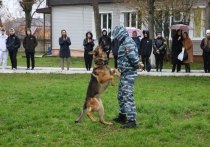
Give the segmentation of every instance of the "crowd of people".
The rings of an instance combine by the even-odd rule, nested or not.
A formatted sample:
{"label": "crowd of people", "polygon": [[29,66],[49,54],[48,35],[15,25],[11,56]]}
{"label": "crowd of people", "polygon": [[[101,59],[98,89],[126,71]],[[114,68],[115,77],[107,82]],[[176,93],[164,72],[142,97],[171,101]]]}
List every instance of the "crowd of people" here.
{"label": "crowd of people", "polygon": [[[2,69],[5,69],[7,65],[8,53],[9,53],[10,60],[11,62],[11,66],[13,70],[17,70],[17,57],[18,49],[20,48],[21,44],[21,42],[19,38],[15,33],[15,31],[12,27],[9,31],[9,36],[6,35],[6,30],[3,28],[1,28],[0,35],[0,66],[2,63]],[[26,32],[26,36],[24,37],[23,44],[24,49],[25,47],[25,51],[27,62],[27,70],[29,70],[30,68],[30,62],[31,60],[31,70],[34,70],[35,64],[34,56],[35,52],[35,49],[38,43],[37,44],[37,40],[35,36],[33,36],[30,29],[27,29]]]}
{"label": "crowd of people", "polygon": [[[141,60],[145,66],[144,66],[143,70],[149,72],[152,67],[150,61],[150,57],[153,52],[155,59],[155,66],[157,72],[162,72],[165,54],[167,48],[166,41],[160,32],[156,33],[156,37],[153,41],[149,35],[149,31],[145,30],[142,37],[138,36],[136,31],[133,31],[132,36],[138,50],[138,54]],[[171,54],[172,72],[181,72],[181,66],[184,65],[187,73],[191,73],[191,63],[193,63],[193,44],[187,32],[178,29],[172,39]],[[9,29],[9,36],[7,36],[5,28],[1,28],[0,35],[0,65],[2,65],[2,69],[6,69],[7,63],[8,53],[10,58],[11,64],[13,70],[17,70],[17,54],[19,47],[20,49],[21,42],[19,38],[15,33],[14,29]],[[31,30],[27,28],[25,37],[23,40],[23,46],[25,50],[27,67],[26,70],[33,70],[35,66],[34,54],[38,43],[36,37],[32,35]],[[113,39],[109,36],[107,31],[104,28],[99,39],[98,44],[102,46],[107,54],[108,59],[110,56],[111,51],[114,58],[114,67],[117,68],[118,51],[120,43],[117,39]],[[67,34],[66,30],[61,30],[61,36],[59,39],[60,50],[59,55],[61,59],[61,69],[64,70],[64,63],[66,59],[67,65],[67,71],[70,67],[70,59],[71,55],[70,48],[71,42],[70,38]],[[84,51],[84,59],[86,70],[89,72],[92,66],[93,55],[91,54],[93,50],[95,45],[92,32],[87,32],[83,41]],[[204,69],[205,73],[210,73],[210,30],[206,30],[206,36],[201,42],[200,46],[203,52]],[[179,54],[183,51],[188,57],[182,61],[178,58]]]}

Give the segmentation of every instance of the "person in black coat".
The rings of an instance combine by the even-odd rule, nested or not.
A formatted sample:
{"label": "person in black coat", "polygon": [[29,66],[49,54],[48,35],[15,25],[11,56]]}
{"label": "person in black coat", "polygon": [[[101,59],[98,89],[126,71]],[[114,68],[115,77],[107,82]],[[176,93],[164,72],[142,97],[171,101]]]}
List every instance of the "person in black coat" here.
{"label": "person in black coat", "polygon": [[111,47],[114,58],[114,65],[117,70],[117,66],[118,52],[119,46],[119,42],[116,38],[112,40],[112,42]]}
{"label": "person in black coat", "polygon": [[102,35],[99,39],[99,45],[102,46],[102,47],[107,54],[108,60],[109,58],[109,57],[111,49],[111,39],[108,35],[106,30],[103,30],[102,33]]}
{"label": "person in black coat", "polygon": [[69,70],[70,64],[70,56],[71,56],[70,52],[70,48],[69,46],[71,45],[71,41],[69,37],[68,38],[66,30],[62,30],[61,33],[61,37],[59,38],[60,52],[59,52],[61,60],[61,69],[64,70],[64,60],[66,57],[67,63],[67,70]]}
{"label": "person in black coat", "polygon": [[144,36],[140,43],[139,51],[139,55],[141,56],[143,64],[147,71],[150,71],[151,67],[151,65],[149,61],[150,56],[152,51],[152,47],[153,45],[152,41],[149,37],[149,31],[144,31],[143,34]]}
{"label": "person in black coat", "polygon": [[172,39],[172,66],[173,64],[172,68],[172,72],[175,72],[176,66],[177,68],[177,72],[180,72],[181,70],[181,62],[182,61],[178,60],[178,56],[182,51],[182,46],[183,48],[182,42],[183,38],[182,40],[182,30],[177,30],[177,31],[173,38]]}
{"label": "person in black coat", "polygon": [[210,30],[206,30],[206,36],[201,42],[200,46],[203,51],[203,57],[204,65],[204,69],[205,73],[210,73]]}
{"label": "person in black coat", "polygon": [[20,47],[20,38],[19,40],[18,36],[15,35],[15,30],[12,28],[9,33],[10,33],[9,37],[7,38],[6,45],[7,49],[8,49],[11,62],[12,68],[13,70],[17,70],[17,54],[18,50]]}
{"label": "person in black coat", "polygon": [[93,34],[91,32],[87,32],[86,35],[86,37],[83,42],[84,50],[84,56],[85,64],[87,71],[90,71],[92,64],[93,56],[94,55],[90,53],[93,51],[94,45]]}
{"label": "person in black coat", "polygon": [[166,46],[164,42],[165,42],[165,39],[163,38],[161,33],[157,33],[157,37],[154,41],[153,46],[153,54],[155,55],[156,65],[156,71],[158,72],[159,68],[161,73],[162,72],[163,64],[164,54],[165,56],[166,50]]}
{"label": "person in black coat", "polygon": [[34,58],[35,50],[36,46],[38,45],[36,37],[32,35],[31,31],[29,28],[26,32],[26,36],[23,41],[23,46],[25,49],[26,56],[27,60],[27,70],[31,69],[30,68],[30,61],[31,59],[32,66],[31,70],[33,70],[35,66],[35,62]]}

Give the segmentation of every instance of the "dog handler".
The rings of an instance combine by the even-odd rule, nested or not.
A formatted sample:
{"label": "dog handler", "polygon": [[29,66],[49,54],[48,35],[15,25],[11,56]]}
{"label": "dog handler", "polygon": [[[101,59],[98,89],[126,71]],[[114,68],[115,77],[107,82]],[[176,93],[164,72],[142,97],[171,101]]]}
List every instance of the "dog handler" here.
{"label": "dog handler", "polygon": [[132,38],[130,38],[126,30],[123,26],[116,26],[113,31],[112,34],[113,38],[114,38],[118,39],[120,46],[118,52],[118,59],[117,61],[118,65],[118,69],[121,73],[118,92],[118,100],[120,109],[119,110],[119,116],[113,120],[118,123],[123,123],[125,124],[120,127],[124,129],[127,128],[132,128],[136,127],[136,107],[134,101],[133,93],[134,87],[134,82],[137,76],[137,71],[140,67],[140,62],[138,54],[138,50],[136,45]]}

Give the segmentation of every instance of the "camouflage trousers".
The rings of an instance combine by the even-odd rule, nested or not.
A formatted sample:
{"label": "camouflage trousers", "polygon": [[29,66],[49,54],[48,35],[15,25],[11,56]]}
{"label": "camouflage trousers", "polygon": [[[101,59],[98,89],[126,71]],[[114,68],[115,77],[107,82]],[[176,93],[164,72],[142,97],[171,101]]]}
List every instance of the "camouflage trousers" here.
{"label": "camouflage trousers", "polygon": [[133,93],[134,89],[134,83],[137,76],[137,72],[135,71],[127,71],[122,73],[121,74],[120,81],[119,85],[118,96],[119,109],[121,110],[119,110],[121,114],[127,114],[127,117],[128,121],[136,121],[136,107],[135,105]]}

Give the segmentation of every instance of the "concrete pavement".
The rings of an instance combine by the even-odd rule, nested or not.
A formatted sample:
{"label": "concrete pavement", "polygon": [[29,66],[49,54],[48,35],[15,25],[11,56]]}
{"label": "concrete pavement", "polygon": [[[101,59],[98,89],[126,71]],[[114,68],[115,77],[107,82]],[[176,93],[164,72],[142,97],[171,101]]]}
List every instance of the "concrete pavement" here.
{"label": "concrete pavement", "polygon": [[[9,67],[3,70],[0,66],[0,73],[6,73],[10,74],[15,73],[23,74],[27,73],[32,74],[89,74],[93,71],[86,71],[86,69],[84,68],[70,68],[70,69],[68,72],[66,69],[62,71],[59,67],[37,67],[33,70],[26,70],[26,67],[18,67],[18,69],[17,70],[13,70]],[[204,71],[202,70],[192,70],[191,73],[185,73],[184,70],[178,73],[172,73],[171,70],[167,69],[163,69],[163,71],[161,72],[156,72],[155,69],[152,69],[151,72],[147,72],[143,71],[143,72],[138,71],[138,75],[145,76],[206,76],[210,77],[210,73],[204,73]]]}

